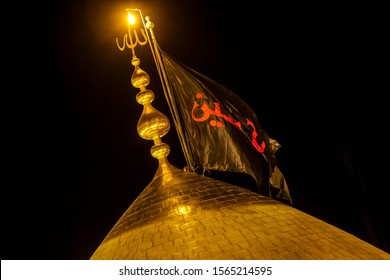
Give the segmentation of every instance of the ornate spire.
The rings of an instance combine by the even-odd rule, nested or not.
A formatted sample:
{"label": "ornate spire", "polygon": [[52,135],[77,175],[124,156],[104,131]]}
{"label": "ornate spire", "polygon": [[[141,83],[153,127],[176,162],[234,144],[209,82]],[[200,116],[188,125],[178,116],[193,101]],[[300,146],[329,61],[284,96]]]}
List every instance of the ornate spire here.
{"label": "ornate spire", "polygon": [[[138,103],[144,106],[142,114],[137,125],[137,131],[141,138],[154,141],[154,145],[151,149],[151,155],[159,160],[159,168],[156,174],[164,173],[172,170],[173,166],[169,164],[167,157],[170,152],[170,147],[160,139],[170,131],[170,123],[168,118],[163,114],[152,106],[152,103],[155,97],[154,92],[146,88],[150,81],[150,77],[145,71],[140,68],[140,60],[135,53],[135,47],[138,45],[145,45],[148,41],[148,35],[143,28],[140,30],[144,40],[140,41],[137,31],[130,26],[134,23],[135,19],[131,12],[134,11],[141,15],[141,11],[137,9],[128,9],[128,20],[130,24],[128,26],[128,33],[124,35],[122,47],[119,43],[118,37],[116,40],[118,48],[122,51],[128,48],[132,50],[132,60],[131,62],[134,67],[134,71],[131,78],[131,84],[136,88],[140,89],[136,96],[136,99]],[[148,27],[151,28],[152,24],[148,21]]]}
{"label": "ornate spire", "polygon": [[151,149],[151,155],[159,160],[160,167],[163,168],[169,166],[167,159],[167,157],[170,152],[170,148],[168,144],[162,142],[161,137],[167,134],[170,128],[170,123],[168,118],[163,114],[153,107],[152,102],[155,96],[153,91],[146,89],[146,87],[150,81],[149,75],[139,67],[140,61],[135,55],[132,60],[132,64],[135,68],[131,80],[133,86],[140,89],[136,96],[136,99],[138,103],[144,106],[143,111],[137,125],[137,131],[141,138],[154,141],[154,145]]}

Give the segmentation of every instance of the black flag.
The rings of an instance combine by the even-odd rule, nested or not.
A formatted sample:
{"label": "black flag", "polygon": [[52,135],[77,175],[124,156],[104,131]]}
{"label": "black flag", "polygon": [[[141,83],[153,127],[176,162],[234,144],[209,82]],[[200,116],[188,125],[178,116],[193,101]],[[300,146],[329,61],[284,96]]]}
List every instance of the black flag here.
{"label": "black flag", "polygon": [[229,89],[204,75],[177,61],[165,53],[161,51],[164,67],[171,92],[170,97],[175,108],[180,123],[185,144],[188,149],[188,162],[195,167],[200,167],[206,170],[212,170],[238,172],[246,173],[250,175],[256,180],[259,193],[271,197],[278,197],[290,200],[286,183],[284,187],[270,185],[271,179],[276,166],[275,152],[279,149],[280,145],[276,140],[270,138],[260,125],[256,115],[250,107],[245,102]]}

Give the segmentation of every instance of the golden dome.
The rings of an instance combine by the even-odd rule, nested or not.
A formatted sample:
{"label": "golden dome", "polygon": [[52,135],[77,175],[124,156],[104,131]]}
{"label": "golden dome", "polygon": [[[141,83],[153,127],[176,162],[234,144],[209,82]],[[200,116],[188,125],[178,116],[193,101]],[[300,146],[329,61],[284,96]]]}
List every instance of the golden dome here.
{"label": "golden dome", "polygon": [[170,260],[175,259],[239,259],[243,260],[258,259],[313,259],[317,260],[334,259],[390,259],[389,254],[366,242],[336,227],[285,204],[246,189],[194,173],[187,173],[166,162],[164,170],[160,166],[154,178],[120,218],[94,253],[90,259]]}

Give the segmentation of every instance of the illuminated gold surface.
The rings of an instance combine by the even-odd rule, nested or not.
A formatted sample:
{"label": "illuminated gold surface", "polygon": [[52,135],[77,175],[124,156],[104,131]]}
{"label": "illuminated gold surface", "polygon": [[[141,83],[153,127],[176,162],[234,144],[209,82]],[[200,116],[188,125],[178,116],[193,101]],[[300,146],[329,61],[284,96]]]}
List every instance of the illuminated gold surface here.
{"label": "illuminated gold surface", "polygon": [[389,254],[350,234],[292,207],[242,188],[196,174],[184,172],[165,161],[164,171],[160,166],[154,178],[118,221],[90,259],[234,259],[390,259]]}
{"label": "illuminated gold surface", "polygon": [[163,114],[154,108],[151,103],[154,98],[154,93],[149,90],[138,92],[137,96],[137,100],[140,104],[144,105],[142,114],[139,120],[137,125],[137,129],[138,133],[143,139],[150,140],[164,136],[168,132],[170,128],[170,124],[168,118]]}
{"label": "illuminated gold surface", "polygon": [[140,60],[134,55],[132,59],[132,64],[135,68],[131,78],[131,81],[132,85],[136,88],[140,88],[141,90],[142,91],[146,89],[146,87],[150,82],[150,78],[148,74],[143,70],[139,67],[140,63]]}

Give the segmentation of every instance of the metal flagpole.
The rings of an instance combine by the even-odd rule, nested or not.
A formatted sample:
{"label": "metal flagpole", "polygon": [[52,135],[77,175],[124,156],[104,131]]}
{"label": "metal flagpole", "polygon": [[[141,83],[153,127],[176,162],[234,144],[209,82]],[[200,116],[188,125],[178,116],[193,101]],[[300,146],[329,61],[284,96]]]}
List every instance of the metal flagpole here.
{"label": "metal flagpole", "polygon": [[[164,63],[161,57],[161,51],[160,49],[153,31],[154,25],[155,24],[150,21],[150,17],[146,16],[146,25],[144,24],[149,32],[147,33],[149,44],[151,45],[151,49],[160,78],[163,88],[164,94],[170,109],[176,130],[178,134],[179,140],[181,144],[187,165],[191,171],[194,171],[193,161],[187,145],[181,124],[176,104],[172,94],[172,89],[169,83],[166,72],[165,68]],[[150,33],[152,40],[149,39],[149,33]],[[142,18],[141,11],[140,13]]]}

